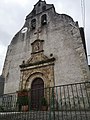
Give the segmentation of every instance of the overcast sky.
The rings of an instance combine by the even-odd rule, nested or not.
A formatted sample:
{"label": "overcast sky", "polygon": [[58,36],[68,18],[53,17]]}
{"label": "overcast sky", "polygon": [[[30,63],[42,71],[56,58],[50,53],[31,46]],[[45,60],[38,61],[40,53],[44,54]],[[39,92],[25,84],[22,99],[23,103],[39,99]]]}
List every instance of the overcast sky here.
{"label": "overcast sky", "polygon": [[[25,21],[25,17],[30,13],[33,8],[33,5],[39,0],[0,0],[0,75],[2,70],[5,58],[7,49],[7,46],[10,44],[11,40],[14,36],[21,28],[23,25]],[[56,11],[57,12],[63,14],[61,13],[67,14],[73,18],[74,20],[79,22],[79,26],[82,27],[83,25],[82,21],[81,6],[81,1],[84,1],[84,0],[47,0],[45,1],[49,4],[54,4]],[[90,36],[89,32],[90,30],[90,12],[89,14],[90,8],[90,0],[85,0],[85,33],[86,40],[87,50],[88,55],[90,55],[90,40],[89,42]],[[89,63],[90,65],[90,61],[89,59]]]}

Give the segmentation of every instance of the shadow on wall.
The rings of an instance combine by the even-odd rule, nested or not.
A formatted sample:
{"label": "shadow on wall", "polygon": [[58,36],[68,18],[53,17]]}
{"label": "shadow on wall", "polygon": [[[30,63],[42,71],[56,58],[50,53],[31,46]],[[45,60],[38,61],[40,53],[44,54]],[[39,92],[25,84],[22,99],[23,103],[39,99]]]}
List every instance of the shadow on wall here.
{"label": "shadow on wall", "polygon": [[1,74],[0,79],[0,95],[3,95],[4,93],[4,82],[5,80],[3,76]]}

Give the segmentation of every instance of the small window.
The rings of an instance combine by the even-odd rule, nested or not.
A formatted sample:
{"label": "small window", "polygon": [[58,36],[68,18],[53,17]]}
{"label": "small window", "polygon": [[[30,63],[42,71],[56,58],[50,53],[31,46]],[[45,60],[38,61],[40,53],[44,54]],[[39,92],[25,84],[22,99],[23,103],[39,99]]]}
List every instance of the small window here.
{"label": "small window", "polygon": [[42,9],[42,11],[45,11],[46,10],[46,6],[43,6]]}
{"label": "small window", "polygon": [[43,16],[42,14],[41,21],[41,25],[43,25],[47,24],[47,15],[45,13]]}
{"label": "small window", "polygon": [[31,29],[35,29],[36,27],[36,19],[33,19],[31,22]]}

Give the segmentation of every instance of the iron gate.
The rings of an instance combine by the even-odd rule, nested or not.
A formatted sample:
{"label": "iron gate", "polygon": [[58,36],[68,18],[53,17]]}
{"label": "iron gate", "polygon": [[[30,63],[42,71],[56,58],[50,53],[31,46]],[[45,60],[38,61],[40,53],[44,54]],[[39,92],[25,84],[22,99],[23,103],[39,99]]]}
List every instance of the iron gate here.
{"label": "iron gate", "polygon": [[[90,120],[90,82],[81,82],[83,83],[78,83],[63,85],[57,86],[41,89],[35,89],[35,90],[34,94],[40,92],[40,91],[44,91],[44,96],[38,101],[40,106],[40,108],[39,110],[36,104],[34,105],[36,105],[34,111],[32,108],[31,96],[32,90],[24,90],[23,93],[24,91],[23,95],[21,91],[21,94],[20,91],[16,93],[6,94],[0,96],[0,120],[38,120]],[[25,109],[25,106],[27,106],[27,109]],[[18,108],[20,107],[21,109]],[[38,95],[34,95],[36,96]]]}

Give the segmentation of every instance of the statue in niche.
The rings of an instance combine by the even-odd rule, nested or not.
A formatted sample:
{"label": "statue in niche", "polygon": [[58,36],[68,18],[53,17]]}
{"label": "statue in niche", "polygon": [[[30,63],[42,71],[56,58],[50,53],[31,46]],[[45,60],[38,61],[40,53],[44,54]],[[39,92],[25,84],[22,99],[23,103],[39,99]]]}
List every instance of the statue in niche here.
{"label": "statue in niche", "polygon": [[38,52],[40,49],[40,42],[37,42],[34,46],[34,52]]}

